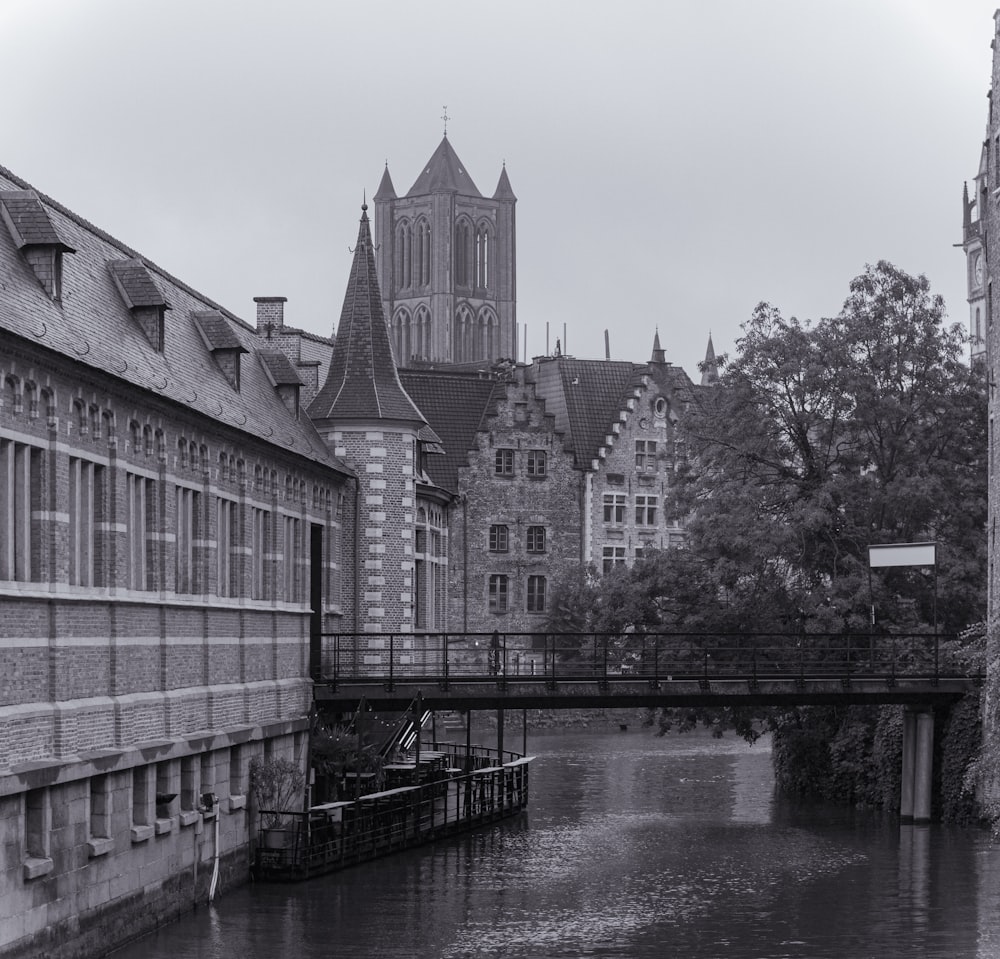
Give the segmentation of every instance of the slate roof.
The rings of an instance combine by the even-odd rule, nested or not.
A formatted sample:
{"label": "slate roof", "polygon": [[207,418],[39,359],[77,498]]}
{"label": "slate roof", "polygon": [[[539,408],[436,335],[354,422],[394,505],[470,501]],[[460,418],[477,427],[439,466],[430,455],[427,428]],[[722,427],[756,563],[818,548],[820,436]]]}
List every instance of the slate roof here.
{"label": "slate roof", "polygon": [[275,386],[289,385],[302,386],[302,381],[288,357],[279,350],[267,349],[258,349],[257,354],[263,365],[270,379]]}
{"label": "slate roof", "polygon": [[468,464],[468,452],[475,447],[475,436],[489,414],[495,412],[498,400],[505,394],[505,384],[473,375],[441,370],[414,370],[406,369],[399,372],[401,382],[441,439],[444,455],[431,457],[427,465],[428,474],[435,485],[452,492],[458,491],[457,469]]}
{"label": "slate roof", "polygon": [[377,200],[390,199],[395,199],[397,195],[389,173],[387,163],[384,172],[378,188],[373,199]]}
{"label": "slate roof", "polygon": [[359,233],[326,381],[310,405],[308,414],[315,420],[342,419],[404,420],[423,426],[425,418],[401,385],[394,360],[379,289],[366,204],[362,209]]}
{"label": "slate roof", "polygon": [[74,252],[72,247],[65,243],[49,217],[36,191],[29,189],[0,191],[0,203],[3,207],[5,220],[12,232],[18,249],[31,245],[59,246],[69,252]]}
{"label": "slate roof", "polygon": [[502,170],[493,198],[498,200],[503,199],[512,199],[516,200],[516,197],[512,190],[504,163]]}
{"label": "slate roof", "polygon": [[170,307],[156,284],[150,272],[140,259],[133,258],[121,260],[116,260],[108,262],[108,268],[120,293],[129,309],[145,307]]}
{"label": "slate roof", "polygon": [[482,195],[465,169],[464,165],[445,136],[419,176],[407,193],[407,197],[421,196],[437,193],[454,193],[470,197],[481,197]]}
{"label": "slate roof", "polygon": [[213,352],[219,350],[237,350],[241,352],[248,352],[221,312],[215,311],[193,312],[192,317],[208,349]]}
{"label": "slate roof", "polygon": [[563,433],[565,449],[573,450],[576,468],[588,469],[598,453],[618,416],[647,370],[646,366],[624,361],[583,360],[563,356],[540,361],[535,395],[545,400],[547,412],[554,414],[556,430]]}
{"label": "slate roof", "polygon": [[[37,194],[60,241],[78,250],[63,263],[63,302],[58,305],[48,297],[20,255],[8,230],[0,231],[0,337],[17,336],[42,349],[49,350],[209,418],[244,435],[348,474],[352,471],[333,455],[306,416],[296,418],[281,400],[259,363],[243,361],[240,392],[235,391],[206,348],[192,318],[193,313],[218,310],[241,348],[252,352],[259,341],[253,329],[238,317],[175,278],[132,249],[41,193]],[[108,267],[109,262],[140,258],[174,309],[165,317],[163,353],[154,349],[125,304]],[[31,190],[27,183],[0,166],[0,190]]]}

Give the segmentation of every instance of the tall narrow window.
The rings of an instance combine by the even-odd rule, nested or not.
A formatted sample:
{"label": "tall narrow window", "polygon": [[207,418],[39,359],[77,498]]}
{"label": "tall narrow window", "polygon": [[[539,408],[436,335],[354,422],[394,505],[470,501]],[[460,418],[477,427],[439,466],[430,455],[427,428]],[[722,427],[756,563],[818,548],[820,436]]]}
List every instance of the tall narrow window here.
{"label": "tall narrow window", "polygon": [[251,599],[268,599],[267,567],[268,555],[270,551],[270,534],[271,514],[269,510],[253,507],[251,515],[251,552],[250,557],[252,566],[251,587]]}
{"label": "tall narrow window", "polygon": [[284,598],[285,602],[299,602],[301,598],[300,581],[300,566],[299,559],[302,551],[301,532],[301,519],[285,515],[284,520],[284,555],[283,560]]}
{"label": "tall narrow window", "polygon": [[527,552],[532,553],[544,553],[546,550],[546,530],[544,526],[537,525],[527,526],[526,537],[526,544]]}
{"label": "tall narrow window", "polygon": [[526,608],[528,613],[540,613],[545,611],[546,579],[544,576],[536,575],[528,576],[527,583],[527,604]]}
{"label": "tall narrow window", "polygon": [[193,593],[197,591],[198,583],[195,544],[198,533],[198,522],[200,514],[200,492],[184,487],[176,487],[176,538],[175,589],[176,593]]}
{"label": "tall narrow window", "polygon": [[70,537],[69,580],[71,584],[84,586],[103,585],[102,566],[98,548],[97,528],[103,520],[104,467],[87,460],[71,457],[69,461],[69,525]]}
{"label": "tall narrow window", "polygon": [[488,581],[488,608],[491,613],[505,613],[508,608],[508,577],[505,575],[490,575]]}
{"label": "tall narrow window", "polygon": [[490,526],[489,535],[489,552],[507,552],[509,547],[509,531],[507,525],[495,524]]}
{"label": "tall narrow window", "polygon": [[132,590],[146,590],[152,588],[149,566],[149,525],[155,503],[154,480],[129,472],[126,476],[127,502],[126,527],[127,537],[128,585]]}
{"label": "tall narrow window", "polygon": [[635,466],[637,471],[655,471],[656,467],[656,458],[657,444],[655,440],[635,440]]}
{"label": "tall narrow window", "polygon": [[30,581],[39,577],[38,562],[39,543],[37,535],[33,535],[32,520],[33,500],[39,498],[41,451],[28,445],[0,438],[0,580]]}
{"label": "tall narrow window", "polygon": [[237,545],[237,502],[220,497],[217,500],[217,536],[216,567],[217,579],[216,591],[219,596],[234,596],[233,553]]}

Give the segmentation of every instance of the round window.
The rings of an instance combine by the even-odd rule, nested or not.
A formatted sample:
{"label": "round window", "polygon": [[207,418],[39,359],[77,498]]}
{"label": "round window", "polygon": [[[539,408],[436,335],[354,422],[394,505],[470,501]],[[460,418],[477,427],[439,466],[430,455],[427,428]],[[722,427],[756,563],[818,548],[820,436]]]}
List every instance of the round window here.
{"label": "round window", "polygon": [[664,397],[661,396],[656,398],[654,406],[655,414],[659,417],[664,417],[666,416],[668,404]]}

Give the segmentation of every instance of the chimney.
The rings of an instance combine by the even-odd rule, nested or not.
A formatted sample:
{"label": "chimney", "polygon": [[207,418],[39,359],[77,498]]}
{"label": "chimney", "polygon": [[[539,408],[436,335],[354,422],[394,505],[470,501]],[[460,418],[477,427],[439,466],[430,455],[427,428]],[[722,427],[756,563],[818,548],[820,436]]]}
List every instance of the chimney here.
{"label": "chimney", "polygon": [[254,297],[254,301],[257,305],[256,322],[258,335],[270,340],[272,331],[283,329],[283,315],[284,303],[287,302],[287,297]]}

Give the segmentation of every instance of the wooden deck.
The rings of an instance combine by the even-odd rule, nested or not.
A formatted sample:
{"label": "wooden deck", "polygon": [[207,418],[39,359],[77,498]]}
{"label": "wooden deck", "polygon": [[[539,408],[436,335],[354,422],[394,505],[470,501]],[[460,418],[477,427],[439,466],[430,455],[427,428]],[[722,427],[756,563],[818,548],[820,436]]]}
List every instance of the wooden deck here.
{"label": "wooden deck", "polygon": [[[455,760],[462,759],[457,750],[423,755],[421,763],[439,764],[432,779],[417,785],[400,785],[350,801],[329,802],[312,807],[307,813],[286,813],[286,824],[280,829],[260,830],[254,856],[254,874],[257,879],[276,881],[300,881],[515,815],[526,807],[528,799],[528,769],[533,757],[521,757],[501,765],[487,766],[466,774]],[[402,776],[418,776],[416,764],[401,763],[392,772]]]}

